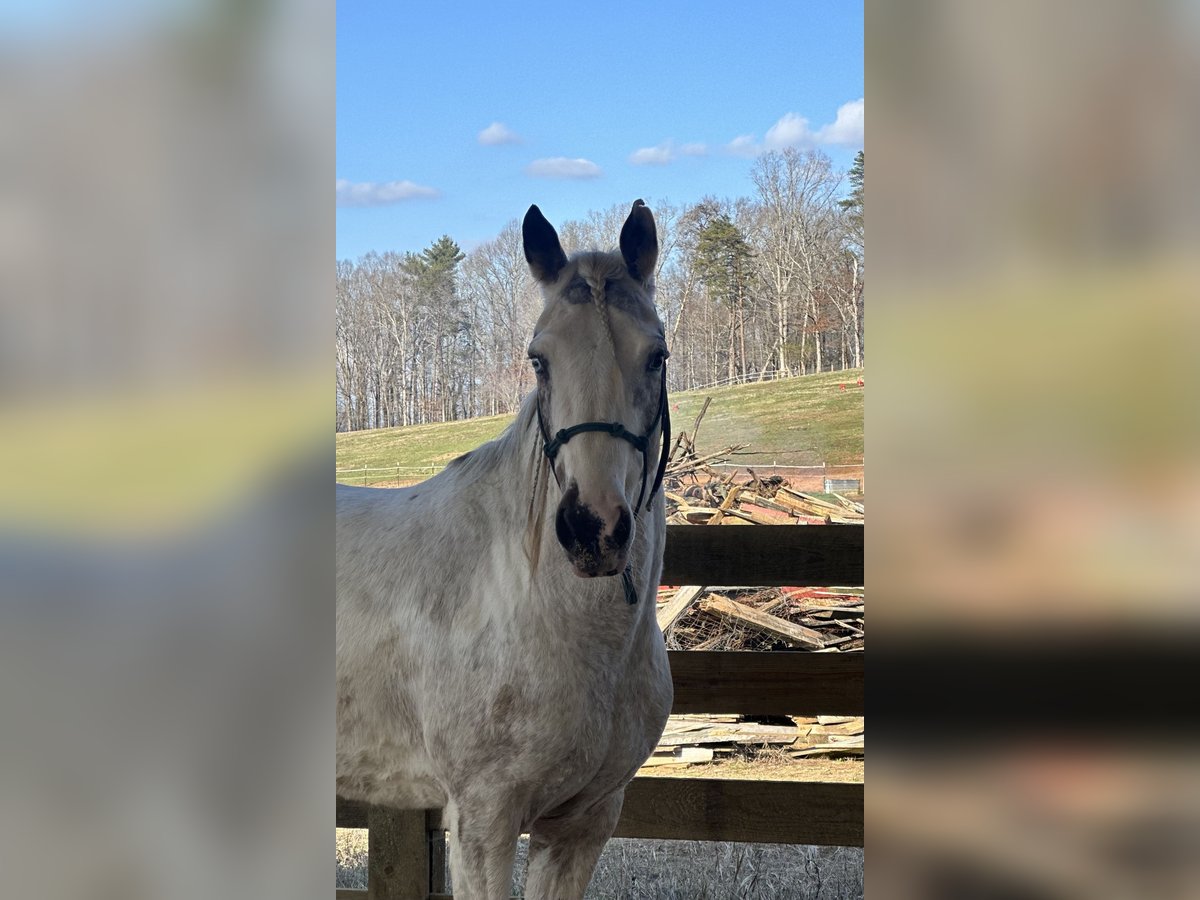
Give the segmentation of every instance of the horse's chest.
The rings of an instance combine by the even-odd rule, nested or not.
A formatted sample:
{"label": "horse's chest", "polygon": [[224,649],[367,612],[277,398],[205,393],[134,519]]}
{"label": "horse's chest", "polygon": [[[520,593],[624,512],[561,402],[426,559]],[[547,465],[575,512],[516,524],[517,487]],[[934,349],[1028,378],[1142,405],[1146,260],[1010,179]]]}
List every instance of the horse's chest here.
{"label": "horse's chest", "polygon": [[629,717],[628,693],[640,690],[638,679],[631,677],[629,655],[594,647],[588,655],[581,655],[579,647],[569,642],[539,653],[517,652],[501,644],[469,655],[437,685],[440,700],[430,723],[434,756],[451,761],[459,772],[491,768],[501,759],[508,778],[544,780],[551,771],[569,775],[598,768],[615,753],[622,756],[625,745],[641,744],[640,735],[630,735],[639,725]]}
{"label": "horse's chest", "polygon": [[[501,654],[491,658],[468,660],[453,673],[445,673],[435,690],[443,704],[441,709],[476,729],[495,746],[511,750],[521,745],[552,743],[556,744],[583,729],[590,731],[603,728],[612,721],[618,687],[626,680],[626,667],[622,659],[591,659],[587,663],[558,654],[536,655]],[[441,715],[444,725],[450,725],[450,715]]]}

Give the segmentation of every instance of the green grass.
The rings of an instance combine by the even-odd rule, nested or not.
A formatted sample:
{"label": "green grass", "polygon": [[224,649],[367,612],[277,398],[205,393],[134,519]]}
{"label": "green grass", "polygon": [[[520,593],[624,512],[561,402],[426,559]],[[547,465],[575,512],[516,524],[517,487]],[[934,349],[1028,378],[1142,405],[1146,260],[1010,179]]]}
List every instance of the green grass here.
{"label": "green grass", "polygon": [[336,465],[338,470],[394,466],[414,467],[443,466],[451,460],[498,436],[512,420],[513,416],[503,415],[446,423],[367,430],[336,435]]}
{"label": "green grass", "polygon": [[[863,390],[856,385],[864,370],[856,369],[751,385],[743,385],[671,394],[671,417],[675,431],[690,430],[707,396],[713,398],[698,431],[697,450],[702,454],[718,451],[735,444],[749,445],[737,460],[753,464],[807,465],[859,463],[863,458]],[[513,417],[498,416],[450,423],[382,429],[336,435],[336,463],[338,470],[364,468],[439,466],[500,434]]]}
{"label": "green grass", "polygon": [[850,464],[863,461],[863,390],[855,385],[863,373],[862,368],[751,385],[742,385],[673,394],[671,398],[673,429],[690,431],[706,397],[713,399],[700,425],[696,443],[699,454],[715,452],[735,444],[748,444],[739,461],[788,465]]}

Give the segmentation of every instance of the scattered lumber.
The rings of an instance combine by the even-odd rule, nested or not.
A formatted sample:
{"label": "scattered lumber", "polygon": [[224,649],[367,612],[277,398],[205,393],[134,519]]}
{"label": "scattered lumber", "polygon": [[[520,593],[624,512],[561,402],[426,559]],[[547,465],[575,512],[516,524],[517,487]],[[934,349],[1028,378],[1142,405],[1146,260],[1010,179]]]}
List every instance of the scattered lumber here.
{"label": "scattered lumber", "polygon": [[[862,586],[742,588],[688,585],[660,589],[656,617],[671,650],[801,650],[817,653],[848,653],[864,648],[865,592]],[[819,494],[794,487],[778,474],[720,468],[746,447],[733,444],[715,452],[697,452],[697,435],[712,398],[707,399],[690,428],[679,432],[670,451],[663,488],[669,523],[732,526],[779,526],[864,525],[864,503],[839,493]],[[866,753],[863,716],[767,717],[672,715],[648,766],[682,766],[706,763],[757,746],[774,747],[793,758],[862,756]]]}
{"label": "scattered lumber", "polygon": [[730,487],[726,496],[718,507],[716,511],[706,524],[719,524],[724,515],[732,506],[741,490],[741,486],[735,485]]}
{"label": "scattered lumber", "polygon": [[818,745],[803,749],[789,751],[789,755],[795,758],[802,758],[816,756],[841,757],[860,756],[864,755],[865,749],[860,741],[857,746],[849,744],[832,744]]}
{"label": "scattered lumber", "polygon": [[760,477],[749,470],[749,475],[738,476],[734,473],[720,474],[708,464],[717,459],[723,460],[741,448],[731,447],[718,453],[694,458],[689,457],[667,465],[665,495],[668,502],[668,520],[675,523],[722,524],[734,516],[755,524],[773,525],[786,524],[862,524],[864,520],[863,505],[834,494],[832,501],[791,488],[778,476]]}
{"label": "scattered lumber", "polygon": [[683,586],[678,589],[673,597],[657,610],[657,619],[660,629],[665,633],[675,622],[691,605],[704,589],[703,586]]}
{"label": "scattered lumber", "polygon": [[864,516],[859,508],[850,505],[848,501],[844,504],[829,502],[810,494],[793,489],[781,484],[772,499],[778,504],[798,515],[822,518],[826,523],[849,524],[862,524]]}
{"label": "scattered lumber", "polygon": [[853,512],[863,515],[865,511],[863,504],[858,502],[852,501],[838,493],[834,492],[832,495],[844,506]]}
{"label": "scattered lumber", "polygon": [[865,739],[864,716],[816,716],[815,720],[792,718],[802,734],[788,750],[792,757],[804,757],[822,755],[862,755],[865,750]]}
{"label": "scattered lumber", "polygon": [[678,746],[666,749],[656,750],[648,760],[643,764],[643,768],[668,765],[685,765],[710,762],[714,759],[714,752],[713,748],[701,747]]}
{"label": "scattered lumber", "polygon": [[712,762],[716,757],[731,754],[749,747],[772,747],[781,749],[792,758],[819,756],[843,757],[865,755],[864,716],[838,716],[792,717],[791,724],[783,725],[757,720],[753,717],[722,716],[674,715],[669,719],[658,745],[645,766],[684,765]]}
{"label": "scattered lumber", "polygon": [[749,606],[716,594],[711,594],[699,604],[704,611],[729,619],[737,623],[766,632],[794,645],[815,649],[821,649],[825,644],[820,633],[810,628],[794,624],[776,616],[762,612]]}
{"label": "scattered lumber", "polygon": [[659,740],[658,748],[707,744],[791,744],[801,735],[796,725],[772,725],[749,721],[730,724],[715,724],[699,729],[690,729],[674,732],[668,728]]}
{"label": "scattered lumber", "polygon": [[659,592],[657,619],[671,649],[701,650],[705,649],[744,650],[800,649],[815,652],[839,652],[863,648],[865,633],[865,602],[862,594],[837,591],[791,588],[771,588],[753,589],[692,586],[665,588]]}

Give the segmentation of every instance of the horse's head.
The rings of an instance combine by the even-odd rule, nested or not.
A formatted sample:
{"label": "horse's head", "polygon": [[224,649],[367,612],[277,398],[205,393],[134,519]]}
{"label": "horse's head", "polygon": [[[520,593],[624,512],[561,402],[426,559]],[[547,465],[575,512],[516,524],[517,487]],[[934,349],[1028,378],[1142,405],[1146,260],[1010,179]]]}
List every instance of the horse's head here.
{"label": "horse's head", "polygon": [[579,577],[610,576],[624,570],[638,511],[648,505],[661,479],[659,441],[666,430],[665,361],[668,355],[663,327],[653,305],[653,274],[658,251],[656,228],[651,211],[638,199],[621,231],[619,252],[588,252],[567,259],[554,229],[535,205],[527,212],[523,225],[524,251],[532,273],[541,286],[545,302],[528,353],[537,376],[538,415],[546,452],[562,494],[556,517],[556,536]]}

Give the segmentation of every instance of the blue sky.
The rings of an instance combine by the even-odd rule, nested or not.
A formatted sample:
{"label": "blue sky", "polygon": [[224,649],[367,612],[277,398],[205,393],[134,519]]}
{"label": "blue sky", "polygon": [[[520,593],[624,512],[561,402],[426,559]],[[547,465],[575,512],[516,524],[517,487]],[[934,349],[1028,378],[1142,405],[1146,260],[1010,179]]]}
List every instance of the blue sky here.
{"label": "blue sky", "polygon": [[554,224],[639,198],[686,203],[710,194],[722,197],[749,196],[753,190],[749,176],[755,152],[788,145],[821,147],[844,170],[862,145],[863,29],[861,2],[627,3],[599,6],[554,2],[427,4],[346,2],[337,6],[337,256],[354,259],[371,250],[418,251],[446,233],[467,249],[489,239],[535,202]]}

